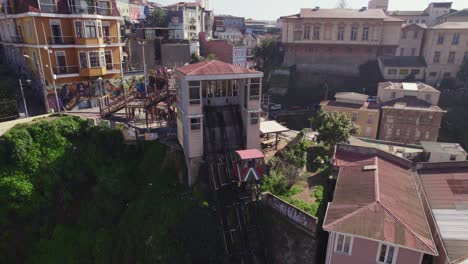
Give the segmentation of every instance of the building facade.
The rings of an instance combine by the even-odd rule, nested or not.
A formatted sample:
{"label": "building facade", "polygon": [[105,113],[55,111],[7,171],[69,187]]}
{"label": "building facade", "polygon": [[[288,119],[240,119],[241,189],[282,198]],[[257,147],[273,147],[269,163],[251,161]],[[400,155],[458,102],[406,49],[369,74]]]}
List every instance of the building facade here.
{"label": "building facade", "polygon": [[200,37],[200,43],[201,55],[205,57],[211,55],[209,54],[215,55],[218,60],[228,63],[243,67],[247,67],[247,48],[242,43],[225,40],[207,40],[205,35],[203,32]]}
{"label": "building facade", "polygon": [[468,22],[444,22],[444,23],[428,28],[426,32],[423,51],[422,53],[428,65],[427,70],[427,82],[431,84],[438,84],[445,78],[455,78],[464,60],[468,59],[468,47],[466,44],[468,41]]}
{"label": "building facade", "polygon": [[239,108],[242,121],[242,135],[245,149],[258,149],[260,144],[260,125],[259,114],[261,110],[260,105],[262,72],[257,71],[215,60],[211,60],[176,68],[175,72],[177,85],[177,118],[178,140],[184,151],[189,171],[189,185],[193,184],[197,177],[198,169],[205,151],[204,132],[206,113],[204,112],[206,106],[213,107],[235,106]]}
{"label": "building facade", "polygon": [[99,93],[98,85],[104,86],[109,93],[117,92],[122,73],[121,60],[122,45],[120,35],[120,26],[122,19],[119,14],[114,0],[89,2],[81,1],[68,1],[60,0],[52,2],[44,0],[37,1],[29,0],[22,0],[18,1],[8,1],[8,7],[0,16],[0,32],[6,60],[11,64],[18,66],[21,71],[25,71],[36,77],[45,89],[45,94],[51,108],[57,108],[55,96],[50,96],[57,88],[61,103],[65,105],[75,97],[84,96],[94,96]]}
{"label": "building facade", "polygon": [[388,8],[389,2],[389,0],[370,0],[368,3],[368,8],[371,9],[383,9],[385,12]]}
{"label": "building facade", "polygon": [[405,81],[409,79],[413,81],[421,81],[425,80],[426,72],[427,65],[423,57],[416,56],[386,56],[378,58],[378,62],[381,73],[384,79],[388,81]]}
{"label": "building facade", "polygon": [[343,9],[316,9],[301,9],[300,14],[283,17],[282,40],[285,50],[284,65],[289,66],[296,64],[313,64],[318,65],[325,70],[332,69],[346,73],[357,74],[360,65],[383,55],[394,55],[399,44],[401,32],[402,21],[388,16],[380,9],[363,9],[359,10]]}
{"label": "building facade", "polygon": [[219,16],[214,16],[213,38],[225,39],[234,41],[238,41],[242,39],[242,36],[245,32],[245,19],[242,17],[238,17],[227,15],[223,15]]}
{"label": "building facade", "polygon": [[405,24],[402,28],[399,46],[396,55],[399,56],[420,56],[425,30],[427,27],[423,24]]}
{"label": "building facade", "polygon": [[359,127],[359,137],[364,137],[373,139],[377,138],[379,115],[379,108],[367,102],[368,96],[363,94],[349,93],[338,93],[335,95],[336,101],[323,101],[320,103],[321,109],[330,112],[346,113],[350,117],[353,124]]}
{"label": "building facade", "polygon": [[181,2],[164,7],[168,11],[168,24],[171,39],[177,39],[196,40],[201,32],[206,32],[207,36],[211,37],[214,18],[213,16],[213,12],[202,7],[199,2]]}

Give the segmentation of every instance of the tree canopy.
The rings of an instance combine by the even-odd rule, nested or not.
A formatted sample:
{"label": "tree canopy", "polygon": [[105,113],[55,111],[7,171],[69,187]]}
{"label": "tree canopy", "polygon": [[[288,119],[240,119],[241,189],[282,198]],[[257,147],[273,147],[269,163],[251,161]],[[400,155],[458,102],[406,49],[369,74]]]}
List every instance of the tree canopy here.
{"label": "tree canopy", "polygon": [[359,133],[359,128],[352,124],[351,118],[345,113],[331,112],[321,110],[315,117],[311,118],[312,127],[319,133],[318,138],[319,141],[323,142],[333,148],[336,144],[347,142],[350,137],[355,135]]}
{"label": "tree canopy", "polygon": [[462,81],[465,82],[465,85],[468,81],[468,60],[464,60],[457,75],[457,78]]}

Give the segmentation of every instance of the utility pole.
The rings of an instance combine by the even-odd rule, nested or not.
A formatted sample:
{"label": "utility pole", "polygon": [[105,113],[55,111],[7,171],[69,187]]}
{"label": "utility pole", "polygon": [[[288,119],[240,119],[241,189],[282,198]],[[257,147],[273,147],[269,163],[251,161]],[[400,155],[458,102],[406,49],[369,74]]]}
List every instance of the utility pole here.
{"label": "utility pole", "polygon": [[45,45],[47,45],[43,48],[46,50],[48,57],[50,74],[52,79],[53,86],[56,100],[57,108],[58,112],[60,112],[60,106],[59,102],[58,95],[55,82],[55,76],[53,72],[50,55],[52,52],[53,51],[49,49],[48,46],[47,36],[46,36],[44,24],[42,22],[43,37],[44,35]]}
{"label": "utility pole", "polygon": [[[25,111],[25,115],[27,119],[29,116],[27,107],[25,98],[23,90],[23,86],[21,78],[20,77],[19,81],[21,93],[24,106]],[[26,80],[27,84],[28,83],[32,82],[30,80]]]}

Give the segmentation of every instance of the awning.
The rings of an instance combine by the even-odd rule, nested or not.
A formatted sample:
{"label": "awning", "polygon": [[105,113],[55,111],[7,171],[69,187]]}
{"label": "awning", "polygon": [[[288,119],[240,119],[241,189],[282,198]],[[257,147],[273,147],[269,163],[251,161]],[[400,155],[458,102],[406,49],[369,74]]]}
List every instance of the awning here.
{"label": "awning", "polygon": [[288,131],[291,130],[275,121],[263,121],[261,122],[260,123],[260,128],[261,134],[279,133]]}

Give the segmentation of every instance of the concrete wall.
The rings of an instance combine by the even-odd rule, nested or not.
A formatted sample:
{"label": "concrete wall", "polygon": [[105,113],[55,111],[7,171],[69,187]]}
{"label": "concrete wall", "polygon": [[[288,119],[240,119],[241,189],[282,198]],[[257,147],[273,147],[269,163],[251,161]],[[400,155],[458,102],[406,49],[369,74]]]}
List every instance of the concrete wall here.
{"label": "concrete wall", "polygon": [[165,67],[169,67],[171,68],[177,66],[182,66],[190,62],[191,58],[190,57],[191,53],[190,52],[190,44],[162,44],[161,49],[161,65]]}
{"label": "concrete wall", "polygon": [[[431,152],[430,155],[429,162],[445,162],[450,161],[451,155],[450,153],[436,152]],[[458,154],[460,155],[455,155],[456,161],[465,161],[467,157],[466,155]]]}

